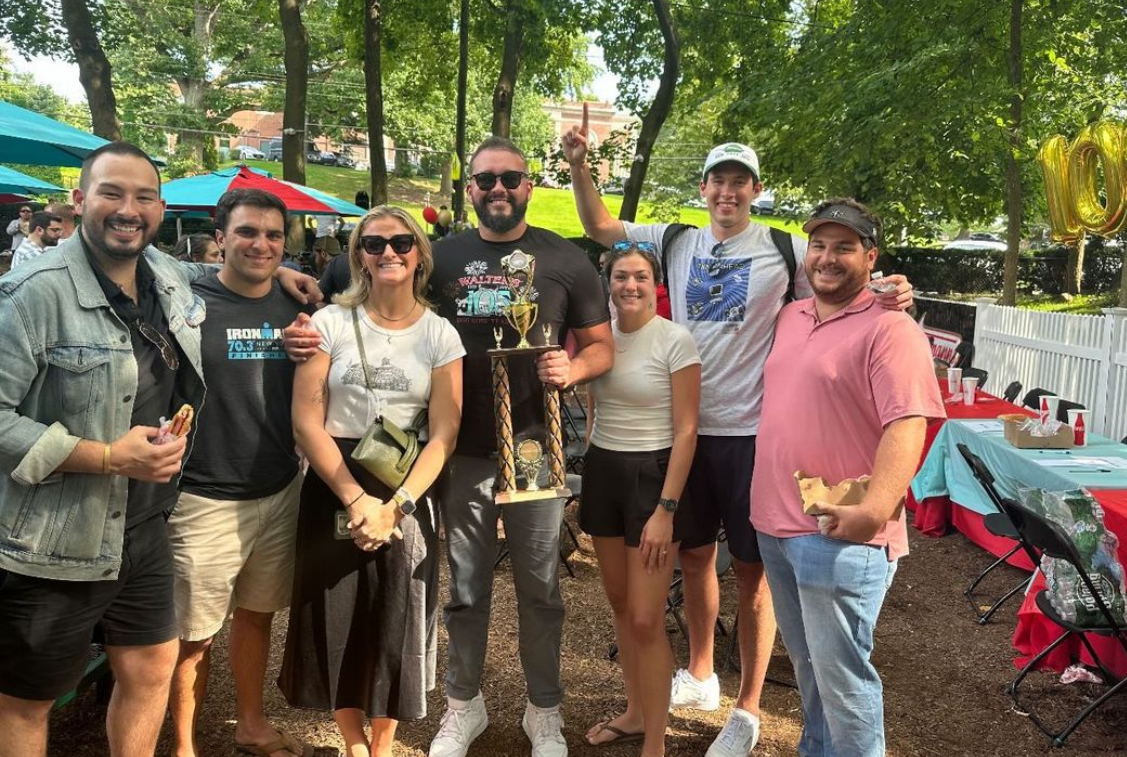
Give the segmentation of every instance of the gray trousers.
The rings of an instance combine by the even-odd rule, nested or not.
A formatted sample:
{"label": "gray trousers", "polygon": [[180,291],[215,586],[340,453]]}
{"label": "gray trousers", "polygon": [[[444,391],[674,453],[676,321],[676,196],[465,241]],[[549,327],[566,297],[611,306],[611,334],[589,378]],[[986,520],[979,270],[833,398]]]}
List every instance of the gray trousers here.
{"label": "gray trousers", "polygon": [[495,460],[454,454],[439,487],[439,499],[445,531],[450,570],[450,600],[444,609],[444,621],[448,634],[447,695],[456,699],[469,700],[478,694],[486,655],[497,544],[496,528],[498,517],[503,518],[519,612],[519,650],[530,702],[539,707],[556,707],[564,697],[560,674],[560,646],[565,610],[558,583],[559,536],[563,505],[561,498],[499,506],[494,503],[492,488],[496,470]]}

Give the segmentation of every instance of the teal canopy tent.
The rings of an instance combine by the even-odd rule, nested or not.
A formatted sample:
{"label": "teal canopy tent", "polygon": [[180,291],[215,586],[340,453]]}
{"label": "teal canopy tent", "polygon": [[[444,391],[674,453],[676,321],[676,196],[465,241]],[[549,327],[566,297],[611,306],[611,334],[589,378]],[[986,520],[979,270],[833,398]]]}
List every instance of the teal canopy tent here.
{"label": "teal canopy tent", "polygon": [[78,167],[89,153],[108,142],[107,140],[37,113],[0,100],[0,164],[14,163],[28,165],[41,165]]}

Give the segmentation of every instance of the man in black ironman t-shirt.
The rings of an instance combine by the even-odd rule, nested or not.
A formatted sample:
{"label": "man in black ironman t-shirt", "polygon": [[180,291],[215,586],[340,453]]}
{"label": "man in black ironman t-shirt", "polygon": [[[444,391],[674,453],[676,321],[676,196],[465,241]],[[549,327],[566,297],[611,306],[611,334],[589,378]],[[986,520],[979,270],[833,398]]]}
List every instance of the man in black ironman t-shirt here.
{"label": "man in black ironman t-shirt", "polygon": [[[193,456],[183,472],[180,498],[168,524],[175,566],[175,601],[182,648],[172,686],[170,705],[177,747],[189,749],[205,687],[196,685],[208,662],[206,649],[233,605],[232,637],[239,635],[245,650],[233,667],[238,690],[261,691],[264,682],[272,614],[288,605],[292,579],[297,510],[300,481],[291,422],[291,406],[294,365],[283,350],[282,329],[306,308],[288,297],[272,277],[282,260],[285,235],[285,207],[276,196],[257,190],[234,190],[221,197],[216,214],[217,240],[225,255],[224,267],[195,283],[192,290],[206,304],[206,318],[201,325],[204,374],[209,387],[208,399],[197,415]],[[280,739],[260,710],[237,721],[235,743],[265,745]]]}
{"label": "man in black ironman t-shirt", "polygon": [[[449,640],[449,663],[446,678],[448,707],[428,757],[464,757],[470,743],[483,730],[487,721],[480,686],[488,631],[497,520],[503,513],[494,502],[491,489],[497,463],[488,456],[495,448],[491,370],[486,350],[495,347],[493,328],[502,327],[505,346],[515,346],[517,338],[502,312],[512,296],[501,272],[501,258],[518,249],[535,256],[534,297],[539,315],[528,336],[532,344],[543,344],[543,325],[551,324],[553,342],[562,343],[569,331],[575,334],[579,352],[571,359],[562,350],[542,355],[537,361],[519,356],[509,359],[515,437],[542,438],[542,381],[565,387],[592,379],[610,368],[614,353],[607,306],[597,272],[580,249],[551,232],[528,226],[523,217],[532,192],[523,155],[510,141],[492,136],[477,149],[471,160],[467,193],[479,217],[480,227],[444,239],[435,245],[431,295],[440,313],[454,324],[467,351],[463,366],[463,414],[457,447],[438,497],[443,513],[452,578],[445,617]],[[559,672],[560,639],[564,612],[556,567],[562,499],[525,502],[504,508],[505,524],[520,607],[537,609],[520,617],[520,649],[529,700],[523,721],[535,757],[564,757],[568,749],[560,732],[558,709],[563,693]]]}

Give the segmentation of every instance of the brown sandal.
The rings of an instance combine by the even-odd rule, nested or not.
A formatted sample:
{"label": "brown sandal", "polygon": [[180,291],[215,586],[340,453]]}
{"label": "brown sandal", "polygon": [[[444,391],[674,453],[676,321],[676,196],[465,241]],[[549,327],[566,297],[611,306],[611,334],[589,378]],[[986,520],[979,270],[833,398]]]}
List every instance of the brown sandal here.
{"label": "brown sandal", "polygon": [[610,724],[609,722],[603,722],[595,733],[596,736],[604,731],[608,731],[614,734],[614,738],[606,741],[596,742],[592,741],[590,737],[585,737],[585,741],[591,746],[596,747],[604,747],[619,744],[631,743],[644,740],[645,735],[644,732],[638,732],[630,733]]}
{"label": "brown sandal", "polygon": [[235,748],[238,753],[252,755],[256,757],[269,757],[278,751],[286,751],[297,757],[314,757],[315,752],[312,746],[307,745],[279,729],[279,738],[266,744],[240,744],[236,743]]}

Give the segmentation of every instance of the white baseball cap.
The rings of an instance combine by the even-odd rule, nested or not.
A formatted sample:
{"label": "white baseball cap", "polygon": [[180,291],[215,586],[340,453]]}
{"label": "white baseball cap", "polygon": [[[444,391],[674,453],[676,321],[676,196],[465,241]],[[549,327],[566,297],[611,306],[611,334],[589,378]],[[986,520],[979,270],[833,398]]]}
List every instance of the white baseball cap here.
{"label": "white baseball cap", "polygon": [[707,176],[708,172],[719,164],[726,162],[736,162],[748,168],[752,173],[757,183],[759,179],[759,162],[756,153],[748,146],[737,143],[724,143],[713,148],[706,159],[702,173],[702,182]]}

